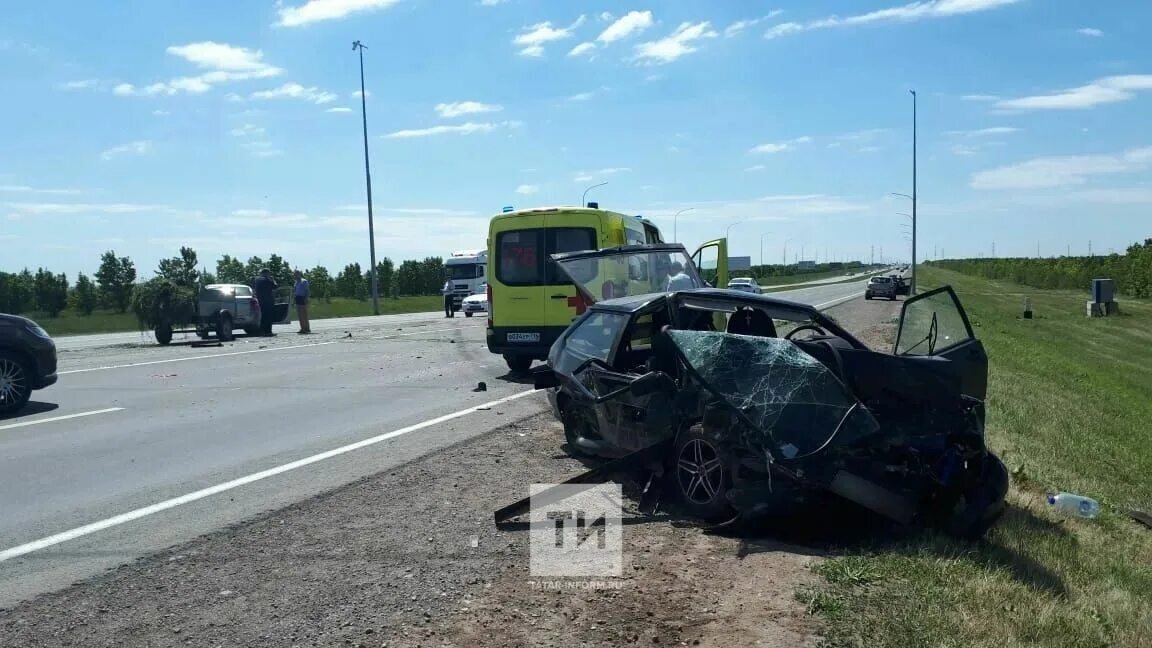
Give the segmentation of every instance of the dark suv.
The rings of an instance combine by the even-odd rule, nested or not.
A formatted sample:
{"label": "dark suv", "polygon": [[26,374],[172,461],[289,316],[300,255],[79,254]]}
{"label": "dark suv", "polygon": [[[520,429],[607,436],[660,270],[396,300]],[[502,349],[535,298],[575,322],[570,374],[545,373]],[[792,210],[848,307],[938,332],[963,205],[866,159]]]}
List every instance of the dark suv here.
{"label": "dark suv", "polygon": [[57,364],[56,347],[49,334],[32,320],[14,315],[0,314],[0,416],[18,411],[28,402],[32,391],[48,387],[57,381]]}

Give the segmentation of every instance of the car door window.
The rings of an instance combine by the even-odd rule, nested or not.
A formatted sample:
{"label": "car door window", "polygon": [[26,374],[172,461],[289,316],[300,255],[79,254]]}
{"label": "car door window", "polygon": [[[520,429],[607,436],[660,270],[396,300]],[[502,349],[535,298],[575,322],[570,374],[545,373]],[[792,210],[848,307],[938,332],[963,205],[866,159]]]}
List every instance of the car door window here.
{"label": "car door window", "polygon": [[895,350],[896,355],[935,355],[974,339],[969,323],[955,295],[949,287],[917,296],[904,304]]}
{"label": "car door window", "polygon": [[567,373],[574,371],[583,363],[592,358],[607,363],[621,333],[627,325],[628,315],[621,313],[594,312],[577,325],[564,341],[563,352],[560,356],[556,370]]}

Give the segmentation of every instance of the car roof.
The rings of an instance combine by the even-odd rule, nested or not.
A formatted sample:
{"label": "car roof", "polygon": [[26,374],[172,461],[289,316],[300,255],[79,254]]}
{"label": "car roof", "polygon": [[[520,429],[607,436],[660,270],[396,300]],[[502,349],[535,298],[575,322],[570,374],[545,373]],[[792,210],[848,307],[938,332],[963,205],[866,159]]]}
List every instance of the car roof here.
{"label": "car roof", "polygon": [[749,277],[738,277],[730,279],[729,283],[749,283],[753,282],[753,278]]}

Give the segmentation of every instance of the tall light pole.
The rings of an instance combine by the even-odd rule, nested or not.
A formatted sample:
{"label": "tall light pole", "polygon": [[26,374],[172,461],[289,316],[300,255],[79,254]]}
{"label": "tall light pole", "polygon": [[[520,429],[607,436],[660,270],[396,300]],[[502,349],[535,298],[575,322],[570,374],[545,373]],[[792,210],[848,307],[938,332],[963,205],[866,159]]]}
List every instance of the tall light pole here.
{"label": "tall light pole", "polygon": [[764,265],[764,238],[767,234],[771,234],[773,232],[765,232],[761,234],[760,259],[760,266],[763,267]]}
{"label": "tall light pole", "polygon": [[789,238],[784,242],[783,247],[783,266],[787,267],[787,247],[788,243],[795,239]]}
{"label": "tall light pole", "polygon": [[364,151],[367,197],[369,233],[373,309],[374,315],[379,315],[379,290],[375,250],[372,194],[366,116],[366,96],[364,79],[363,52],[365,46],[357,39],[353,44],[353,49],[359,53],[362,111],[362,116]]}
{"label": "tall light pole", "polygon": [[917,273],[916,269],[917,257],[917,220],[916,216],[917,212],[917,95],[915,90],[910,90],[913,106],[913,139],[912,174],[912,258],[911,266],[912,274],[909,288],[911,296],[917,294]]}
{"label": "tall light pole", "polygon": [[731,228],[735,226],[743,223],[745,221],[739,221],[730,224],[727,226],[726,231],[725,238],[728,239],[730,235],[730,232]]}
{"label": "tall light pole", "polygon": [[588,192],[592,189],[606,185],[609,182],[605,181],[600,183],[587,187],[582,194],[581,207],[587,207],[586,197]]}
{"label": "tall light pole", "polygon": [[678,216],[683,213],[694,210],[695,209],[691,207],[689,208],[682,209],[675,213],[674,218],[674,233],[673,242],[679,243],[678,236],[678,231],[677,226]]}

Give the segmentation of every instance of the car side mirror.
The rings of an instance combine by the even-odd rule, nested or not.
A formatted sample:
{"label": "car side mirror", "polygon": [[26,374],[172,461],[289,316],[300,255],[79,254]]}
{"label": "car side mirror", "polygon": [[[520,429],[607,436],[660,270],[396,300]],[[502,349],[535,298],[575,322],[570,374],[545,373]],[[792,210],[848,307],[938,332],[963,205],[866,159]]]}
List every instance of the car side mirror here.
{"label": "car side mirror", "polygon": [[554,371],[549,367],[545,365],[532,370],[534,390],[554,388],[559,386],[559,381]]}
{"label": "car side mirror", "polygon": [[652,371],[638,378],[630,383],[629,388],[631,395],[636,396],[644,396],[663,391],[671,391],[675,389],[675,383],[672,378],[663,372],[657,371]]}

